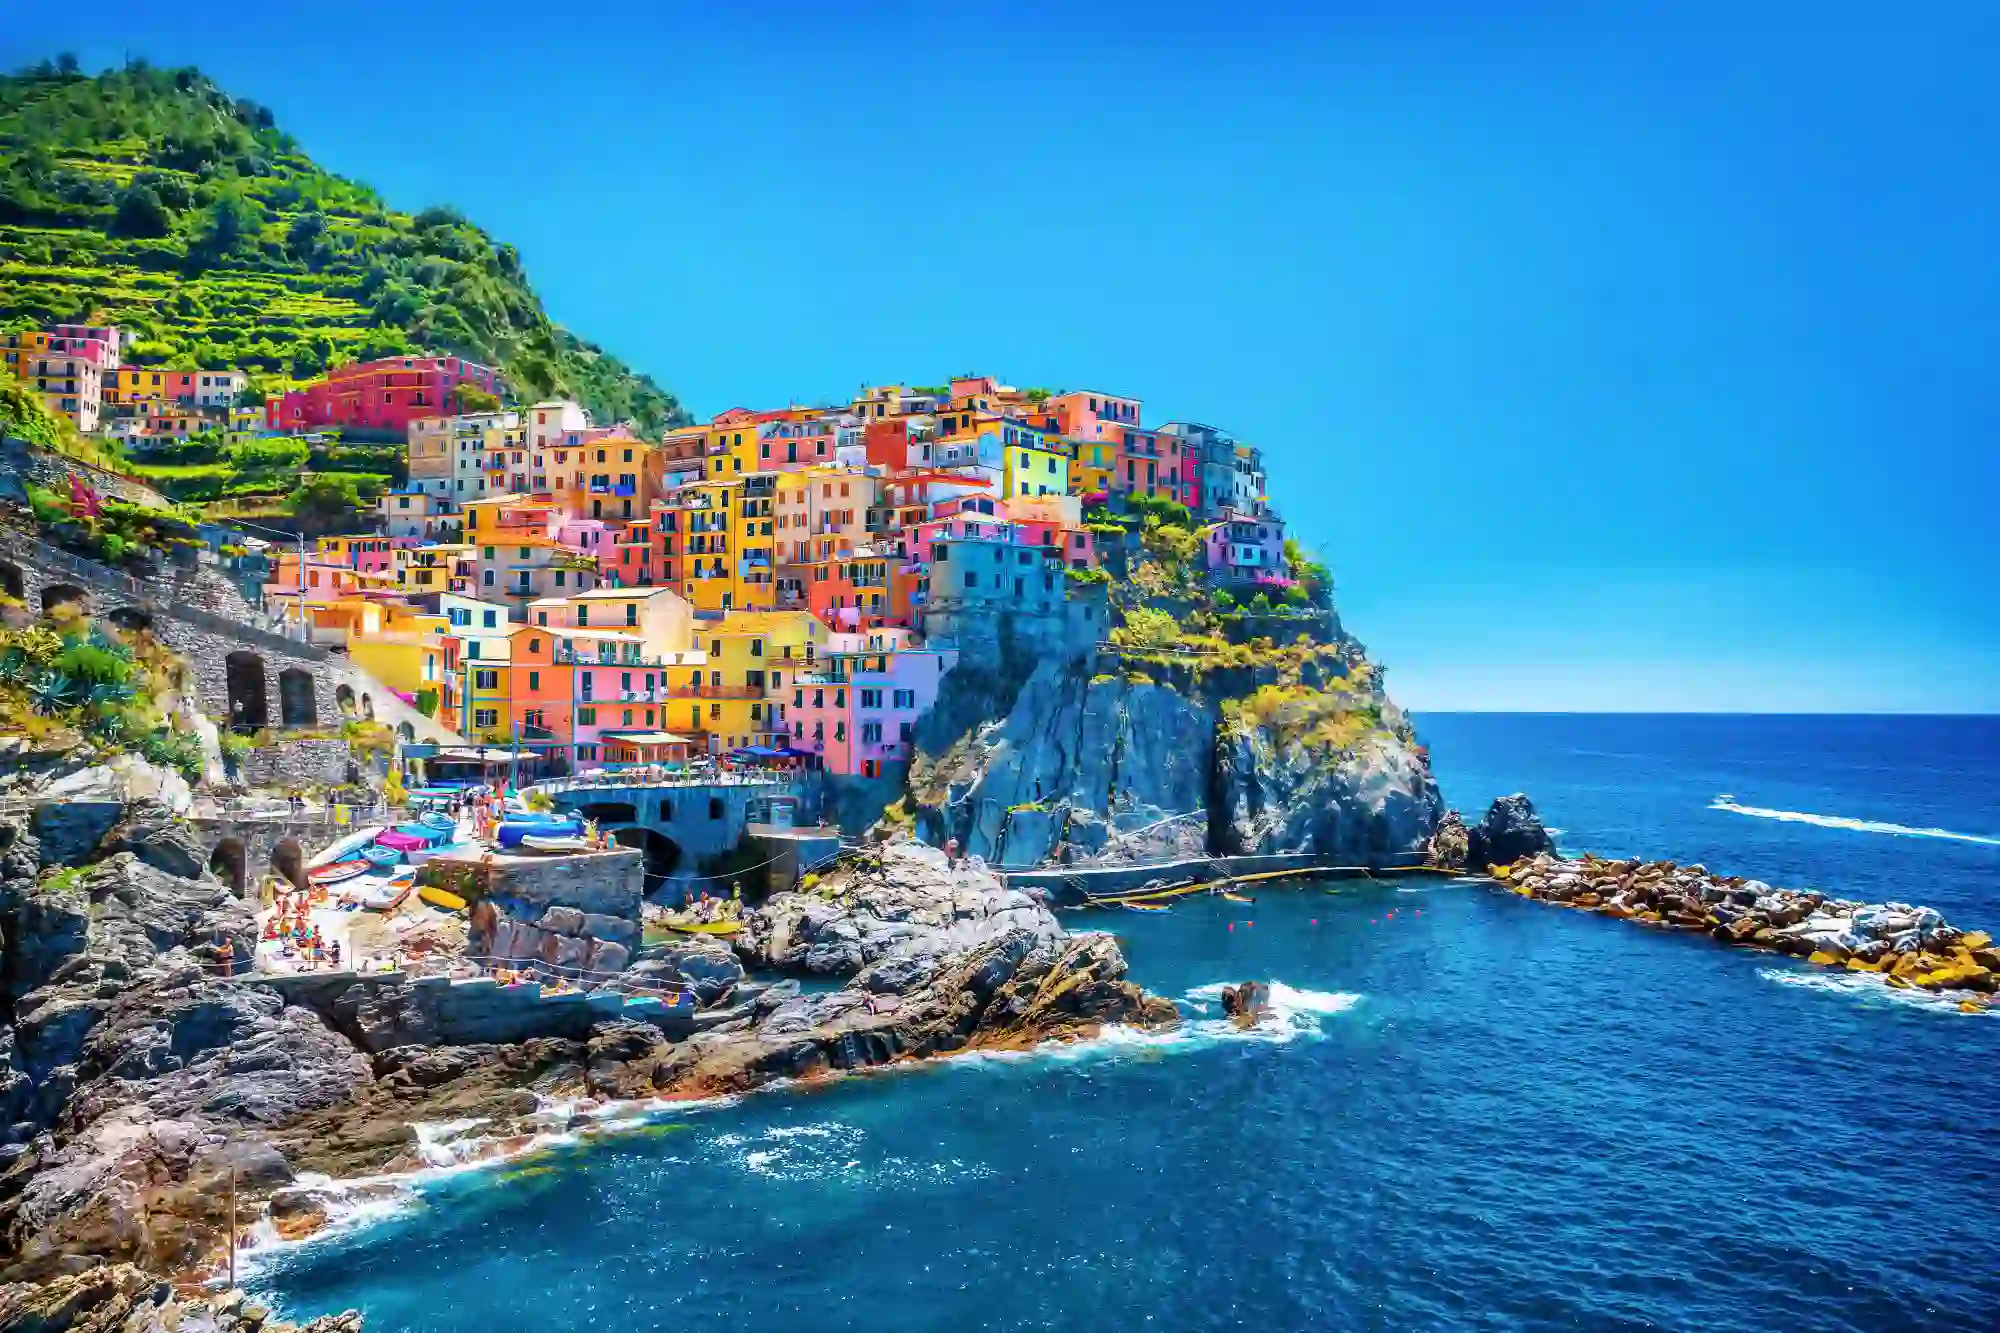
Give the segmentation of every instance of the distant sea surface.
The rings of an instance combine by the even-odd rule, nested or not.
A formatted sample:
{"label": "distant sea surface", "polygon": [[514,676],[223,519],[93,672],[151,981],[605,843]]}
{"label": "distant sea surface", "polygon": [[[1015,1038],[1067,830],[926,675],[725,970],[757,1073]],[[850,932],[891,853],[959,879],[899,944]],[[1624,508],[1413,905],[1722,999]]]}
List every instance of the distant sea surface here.
{"label": "distant sea surface", "polygon": [[[359,1306],[373,1331],[624,1330],[1407,1329],[1965,1330],[2000,1322],[2000,1021],[1789,961],[1527,902],[1467,884],[1338,884],[1262,895],[1253,907],[1202,899],[1165,914],[1073,917],[1072,926],[1115,929],[1142,984],[1187,1003],[1184,1031],[1023,1057],[967,1059],[679,1115],[625,1136],[553,1148],[530,1167],[440,1179],[391,1219],[278,1253],[251,1283],[294,1318]],[[1474,817],[1494,795],[1528,791],[1566,849],[1673,859],[1848,896],[1933,904],[1959,925],[2000,927],[2000,719],[1443,715],[1417,719],[1448,799]],[[1247,978],[1274,981],[1282,1019],[1249,1036],[1220,1024],[1214,987]]]}

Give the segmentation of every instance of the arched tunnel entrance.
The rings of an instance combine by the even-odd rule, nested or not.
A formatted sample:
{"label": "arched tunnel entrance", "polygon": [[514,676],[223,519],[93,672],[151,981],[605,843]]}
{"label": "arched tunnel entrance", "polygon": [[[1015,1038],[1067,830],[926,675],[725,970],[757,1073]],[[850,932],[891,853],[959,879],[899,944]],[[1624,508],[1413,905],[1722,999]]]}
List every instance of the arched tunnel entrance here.
{"label": "arched tunnel entrance", "polygon": [[219,840],[211,853],[207,868],[239,898],[245,897],[249,877],[246,851],[241,841],[233,836]]}
{"label": "arched tunnel entrance", "polygon": [[279,840],[272,849],[270,864],[272,872],[283,877],[296,889],[304,890],[309,887],[305,872],[305,853],[302,845],[296,837],[288,836]]}
{"label": "arched tunnel entrance", "polygon": [[643,893],[650,895],[658,892],[679,866],[682,858],[681,848],[672,839],[654,829],[642,827],[626,827],[612,830],[611,837],[621,845],[641,850],[643,856],[645,879]]}

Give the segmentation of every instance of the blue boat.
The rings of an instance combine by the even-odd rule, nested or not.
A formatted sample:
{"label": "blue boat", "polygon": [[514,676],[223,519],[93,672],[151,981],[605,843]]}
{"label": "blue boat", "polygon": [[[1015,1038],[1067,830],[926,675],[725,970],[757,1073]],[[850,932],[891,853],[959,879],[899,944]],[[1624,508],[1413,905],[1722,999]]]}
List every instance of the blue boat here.
{"label": "blue boat", "polygon": [[442,829],[421,823],[395,825],[395,832],[423,840],[431,845],[449,840],[452,836],[452,829]]}
{"label": "blue boat", "polygon": [[425,827],[449,834],[456,831],[457,821],[447,813],[432,811],[420,815],[418,823]]}
{"label": "blue boat", "polygon": [[509,821],[498,826],[497,839],[501,847],[517,847],[525,836],[550,837],[581,836],[583,829],[580,821],[569,821],[560,823],[550,822]]}
{"label": "blue boat", "polygon": [[360,850],[359,855],[375,867],[385,869],[399,864],[403,858],[403,853],[396,849],[379,845],[371,845]]}

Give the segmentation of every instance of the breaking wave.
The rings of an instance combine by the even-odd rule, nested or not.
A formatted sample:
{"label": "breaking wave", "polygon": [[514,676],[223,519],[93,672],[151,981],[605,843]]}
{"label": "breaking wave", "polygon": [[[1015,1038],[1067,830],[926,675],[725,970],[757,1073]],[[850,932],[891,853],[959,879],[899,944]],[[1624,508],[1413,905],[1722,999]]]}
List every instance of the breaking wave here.
{"label": "breaking wave", "polygon": [[2000,846],[2000,837],[1983,836],[1930,827],[1914,827],[1894,823],[1804,812],[1788,811],[1741,805],[1730,799],[1718,797],[1708,808],[1747,816],[1858,832],[1959,841],[1983,845]]}
{"label": "breaking wave", "polygon": [[[1938,1013],[1961,1014],[1960,1004],[1966,993],[1939,993],[1890,987],[1874,974],[1823,970],[1805,971],[1780,967],[1759,968],[1757,974],[1762,979],[1780,984],[1841,995],[1854,1000],[1891,1004]],[[1994,1010],[1983,1010],[1984,1015],[1993,1016]]]}

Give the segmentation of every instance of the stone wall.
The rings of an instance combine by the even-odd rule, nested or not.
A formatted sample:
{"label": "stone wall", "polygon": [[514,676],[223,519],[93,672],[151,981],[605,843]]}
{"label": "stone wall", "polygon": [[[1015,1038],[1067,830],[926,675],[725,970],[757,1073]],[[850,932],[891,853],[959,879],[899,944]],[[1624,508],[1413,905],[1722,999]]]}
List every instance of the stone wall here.
{"label": "stone wall", "polygon": [[[623,971],[640,945],[644,857],[635,850],[623,850],[550,857],[494,855],[475,864],[483,880],[471,917],[469,952],[477,958],[541,963],[573,976],[596,980]],[[475,863],[454,858],[436,858],[437,876],[447,879],[474,867]]]}
{"label": "stone wall", "polygon": [[355,757],[346,741],[337,739],[287,739],[281,733],[277,743],[253,748],[242,757],[237,774],[238,780],[246,785],[288,788],[345,784],[351,771],[357,776],[373,771],[374,765]]}

